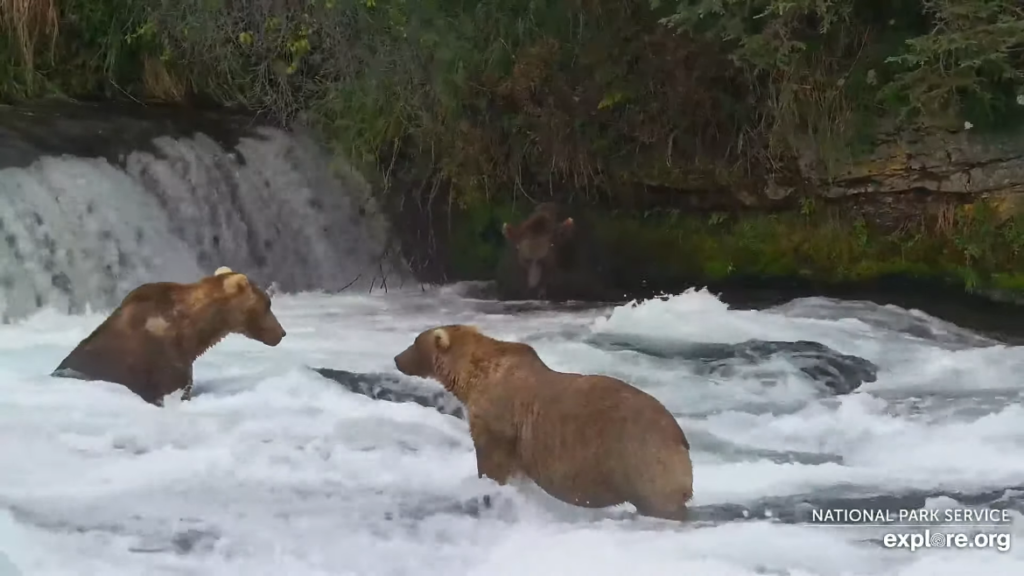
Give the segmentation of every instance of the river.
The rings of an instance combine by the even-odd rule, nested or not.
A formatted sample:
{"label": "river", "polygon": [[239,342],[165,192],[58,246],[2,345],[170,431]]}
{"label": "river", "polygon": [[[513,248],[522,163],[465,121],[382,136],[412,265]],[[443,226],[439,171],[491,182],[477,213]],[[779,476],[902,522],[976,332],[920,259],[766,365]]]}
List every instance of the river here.
{"label": "river", "polygon": [[[574,309],[473,300],[457,286],[425,291],[337,295],[310,293],[278,296],[273,305],[289,336],[273,350],[234,335],[201,358],[195,367],[197,397],[186,404],[170,397],[164,410],[143,403],[118,385],[51,379],[47,374],[104,316],[41,310],[20,323],[0,326],[0,549],[0,574],[41,575],[237,574],[482,575],[841,575],[963,576],[968,570],[1011,576],[1024,571],[1024,548],[901,549],[884,546],[914,528],[821,525],[808,522],[801,505],[895,510],[965,506],[1006,509],[1017,524],[981,530],[1020,538],[1020,486],[1024,484],[1024,352],[917,312],[854,301],[806,298],[761,311],[733,310],[704,290],[618,307]],[[657,396],[677,417],[693,445],[695,521],[685,525],[637,517],[629,506],[597,511],[569,508],[528,485],[500,487],[478,476],[466,421],[417,404],[371,400],[309,370],[316,366],[399,379],[392,357],[428,326],[470,322],[492,336],[529,342],[554,369],[617,375]],[[849,394],[835,395],[805,369],[814,356],[737,346],[750,341],[816,341],[832,350],[828,354],[857,356],[877,364],[877,377]],[[734,351],[723,355],[686,353],[696,345]],[[932,527],[933,532],[974,534],[969,528]],[[408,386],[431,389],[431,382],[406,378]]]}

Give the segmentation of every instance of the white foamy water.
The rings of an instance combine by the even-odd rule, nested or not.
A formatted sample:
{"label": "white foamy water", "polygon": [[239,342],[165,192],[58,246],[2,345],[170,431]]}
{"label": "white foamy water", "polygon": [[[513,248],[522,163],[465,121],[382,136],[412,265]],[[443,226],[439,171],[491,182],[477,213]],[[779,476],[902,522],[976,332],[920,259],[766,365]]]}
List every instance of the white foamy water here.
{"label": "white foamy water", "polygon": [[[89,307],[112,308],[136,285],[156,281],[186,281],[224,265],[244,271],[259,284],[277,283],[283,291],[369,289],[385,282],[394,287],[408,277],[406,266],[393,256],[387,225],[369,195],[369,186],[339,159],[330,157],[302,131],[288,132],[266,126],[239,128],[235,117],[209,117],[202,123],[216,138],[182,125],[170,129],[178,120],[147,109],[141,119],[114,109],[103,115],[84,107],[71,107],[65,113],[0,109],[0,321],[19,320],[44,307],[75,314]],[[89,157],[68,155],[59,143],[84,133],[98,135]],[[118,159],[105,157],[125,143],[98,137],[104,133],[121,133],[139,149],[121,149]]]}
{"label": "white foamy water", "polygon": [[[186,404],[170,397],[164,410],[147,405],[119,386],[49,378],[48,374],[75,344],[103,319],[97,314],[68,317],[48,310],[0,330],[0,575],[397,575],[564,576],[585,575],[748,576],[753,574],[963,576],[970,570],[1005,576],[1024,574],[1024,548],[908,551],[883,548],[878,530],[783,523],[761,518],[681,525],[636,517],[623,510],[584,511],[563,505],[529,487],[501,487],[478,477],[466,422],[420,406],[369,400],[307,370],[308,366],[394,374],[393,358],[423,329],[443,323],[473,323],[492,336],[529,342],[554,369],[614,374],[648,390],[676,413],[693,446],[695,509],[752,504],[766,499],[897,493],[908,490],[975,493],[1024,484],[1024,411],[1020,404],[1024,354],[927,317],[893,308],[809,298],[764,312],[733,311],[701,291],[612,310],[509,312],[499,304],[465,300],[451,289],[428,293],[350,296],[299,295],[278,297],[273,307],[289,334],[277,349],[232,336],[195,364],[196,382],[205,392]],[[767,359],[759,372],[739,371],[728,377],[698,375],[693,362],[601,348],[589,339],[607,334],[640,336],[671,342],[739,343],[749,339],[815,341],[878,364],[878,378],[850,395],[833,398],[783,358]],[[482,494],[494,494],[495,507],[472,516],[464,505]]]}

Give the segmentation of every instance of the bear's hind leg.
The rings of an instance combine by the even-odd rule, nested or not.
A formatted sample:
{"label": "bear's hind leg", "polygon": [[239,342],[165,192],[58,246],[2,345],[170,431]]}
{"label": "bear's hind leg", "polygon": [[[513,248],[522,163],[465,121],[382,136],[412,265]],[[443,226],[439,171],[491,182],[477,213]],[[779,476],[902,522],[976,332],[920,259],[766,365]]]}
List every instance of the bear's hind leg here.
{"label": "bear's hind leg", "polygon": [[662,491],[644,494],[629,501],[636,507],[639,514],[652,517],[678,521],[682,522],[688,519],[688,504],[692,496],[692,489],[687,486],[677,485],[673,487],[663,487]]}
{"label": "bear's hind leg", "polygon": [[669,506],[653,506],[646,503],[638,502],[632,502],[636,507],[639,514],[650,517],[685,522],[688,518],[688,507],[684,504],[673,507]]}

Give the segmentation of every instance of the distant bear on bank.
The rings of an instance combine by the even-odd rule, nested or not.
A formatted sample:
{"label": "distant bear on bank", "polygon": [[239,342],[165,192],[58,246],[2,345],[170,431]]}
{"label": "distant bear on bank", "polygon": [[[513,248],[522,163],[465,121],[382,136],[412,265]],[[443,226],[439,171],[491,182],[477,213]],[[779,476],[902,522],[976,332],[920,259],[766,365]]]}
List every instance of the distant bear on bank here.
{"label": "distant bear on bank", "polygon": [[593,235],[588,227],[568,216],[556,203],[543,203],[536,206],[531,215],[518,224],[503,223],[502,232],[507,242],[499,267],[497,280],[500,297],[504,299],[539,299],[556,301],[575,300],[618,300],[623,295],[611,293],[607,280],[607,266],[603,259],[596,257]]}
{"label": "distant bear on bank", "polygon": [[124,385],[147,402],[161,406],[165,395],[183,389],[182,400],[191,398],[193,362],[230,333],[237,333],[270,346],[276,346],[287,334],[272,312],[270,296],[242,274],[222,266],[213,275],[191,284],[160,282],[141,285],[129,293],[114,312],[70,353],[53,372],[52,376],[114,382]]}
{"label": "distant bear on bank", "polygon": [[673,415],[654,397],[613,377],[558,372],[549,368],[529,345],[493,339],[466,325],[450,325],[423,331],[407,349],[395,357],[396,368],[404,374],[437,380],[466,406],[471,436],[476,450],[478,477],[486,476],[503,485],[515,475],[526,475],[551,496],[568,503],[589,508],[602,508],[630,501],[642,515],[683,521],[692,492],[692,468],[688,441]]}

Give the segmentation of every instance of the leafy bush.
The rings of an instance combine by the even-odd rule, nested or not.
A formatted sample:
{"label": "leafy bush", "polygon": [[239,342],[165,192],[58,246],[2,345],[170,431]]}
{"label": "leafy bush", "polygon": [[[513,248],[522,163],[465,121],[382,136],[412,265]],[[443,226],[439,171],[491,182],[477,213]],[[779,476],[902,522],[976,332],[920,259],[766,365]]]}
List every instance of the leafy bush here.
{"label": "leafy bush", "polygon": [[649,5],[601,0],[0,0],[0,59],[0,99],[15,100],[56,93],[72,97],[180,101],[199,100],[244,107],[286,122],[302,114],[338,149],[387,186],[400,171],[430,183],[423,192],[450,191],[454,202],[465,204],[494,198],[587,196],[591,201],[630,207],[637,192],[757,189],[769,179],[799,178],[807,150],[827,167],[869,144],[874,131],[898,121],[1006,125],[1011,112],[1019,113],[1024,63],[1024,14],[1017,0],[654,0]]}
{"label": "leafy bush", "polygon": [[[764,112],[776,136],[788,137],[832,131],[849,132],[880,118],[945,125],[969,121],[975,125],[1005,123],[1007,114],[1020,115],[1019,101],[1024,101],[1024,6],[1017,0],[683,0],[673,2],[675,13],[663,21],[680,32],[718,42],[763,96]],[[651,0],[655,7],[663,0]]]}

